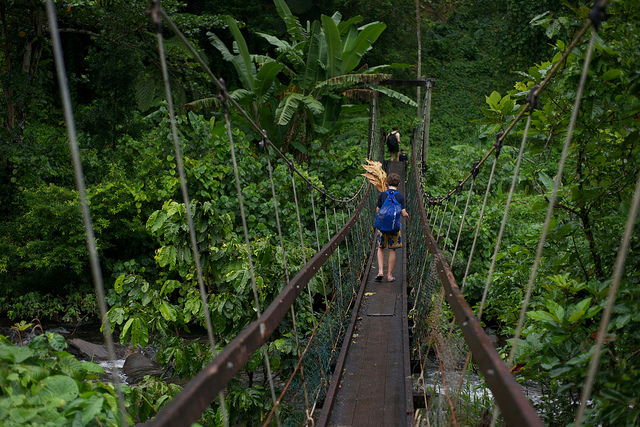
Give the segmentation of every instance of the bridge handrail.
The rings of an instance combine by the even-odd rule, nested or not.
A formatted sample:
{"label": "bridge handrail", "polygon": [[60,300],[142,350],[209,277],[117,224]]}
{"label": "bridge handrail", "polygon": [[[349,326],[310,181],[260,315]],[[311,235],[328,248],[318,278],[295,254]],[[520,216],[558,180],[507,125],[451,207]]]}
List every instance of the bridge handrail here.
{"label": "bridge handrail", "polygon": [[232,341],[164,408],[157,415],[149,425],[160,427],[189,426],[198,420],[202,412],[209,406],[212,401],[249,359],[252,354],[264,344],[286,314],[295,300],[305,288],[309,281],[320,269],[338,247],[352,229],[365,205],[372,185],[368,184],[366,191],[351,217],[332,239],[311,259],[285,287],[258,319],[249,325]]}
{"label": "bridge handrail", "polygon": [[[515,379],[493,346],[489,338],[463,296],[443,253],[431,232],[421,195],[423,194],[420,187],[417,161],[415,156],[411,156],[411,166],[413,170],[413,185],[418,204],[423,237],[427,240],[429,251],[434,257],[437,264],[439,276],[444,288],[447,300],[472,354],[508,425],[531,426],[540,427],[544,425],[529,400],[524,394],[520,385]],[[412,139],[412,152],[416,153],[415,139]]]}

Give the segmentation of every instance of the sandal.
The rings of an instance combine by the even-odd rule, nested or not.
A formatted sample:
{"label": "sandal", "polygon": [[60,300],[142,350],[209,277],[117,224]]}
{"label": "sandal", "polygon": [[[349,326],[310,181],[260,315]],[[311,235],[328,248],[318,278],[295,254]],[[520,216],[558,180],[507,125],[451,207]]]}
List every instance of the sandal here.
{"label": "sandal", "polygon": [[396,280],[395,277],[389,276],[388,275],[387,280],[388,282],[392,282]]}
{"label": "sandal", "polygon": [[382,281],[382,280],[384,276],[385,275],[379,274],[381,275],[377,275],[375,278],[375,281]]}

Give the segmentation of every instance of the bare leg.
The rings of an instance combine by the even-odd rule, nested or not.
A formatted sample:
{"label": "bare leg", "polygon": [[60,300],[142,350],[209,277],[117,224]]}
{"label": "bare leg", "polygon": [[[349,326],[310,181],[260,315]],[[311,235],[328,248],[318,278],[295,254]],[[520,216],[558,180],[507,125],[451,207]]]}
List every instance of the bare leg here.
{"label": "bare leg", "polygon": [[391,278],[393,274],[394,265],[395,265],[396,256],[395,249],[389,249],[388,269],[388,278]]}
{"label": "bare leg", "polygon": [[378,276],[384,276],[384,251],[383,249],[379,247],[377,252],[378,270]]}

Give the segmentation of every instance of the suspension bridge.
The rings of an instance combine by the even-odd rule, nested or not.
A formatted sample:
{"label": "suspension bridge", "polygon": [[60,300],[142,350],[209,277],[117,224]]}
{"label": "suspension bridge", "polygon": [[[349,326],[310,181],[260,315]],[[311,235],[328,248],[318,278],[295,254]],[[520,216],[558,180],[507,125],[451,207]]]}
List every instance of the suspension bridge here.
{"label": "suspension bridge", "polygon": [[[226,120],[236,178],[239,204],[255,297],[257,318],[217,355],[209,318],[193,224],[189,224],[195,263],[214,359],[147,425],[160,426],[191,426],[216,398],[224,409],[224,389],[255,352],[265,348],[280,322],[289,315],[295,328],[295,301],[313,305],[309,282],[317,274],[333,286],[324,293],[325,312],[314,312],[314,329],[310,337],[296,337],[298,361],[291,376],[275,383],[267,352],[263,350],[272,400],[271,410],[263,424],[282,424],[336,426],[463,424],[466,409],[458,398],[472,359],[497,405],[491,417],[494,425],[500,417],[508,425],[541,426],[542,422],[525,391],[510,372],[514,350],[505,362],[480,324],[487,288],[478,313],[469,307],[450,267],[456,257],[460,237],[449,236],[452,229],[461,229],[469,209],[478,209],[480,217],[468,263],[472,262],[478,231],[503,142],[518,121],[526,117],[528,129],[535,100],[558,69],[551,70],[541,84],[532,89],[528,99],[511,126],[497,136],[495,144],[458,185],[441,198],[426,197],[423,182],[428,146],[430,99],[434,82],[429,78],[415,83],[427,88],[422,104],[422,127],[413,131],[410,163],[388,162],[386,171],[400,173],[402,180],[399,190],[406,195],[410,219],[403,225],[404,247],[398,251],[393,282],[375,282],[376,266],[373,221],[378,191],[365,180],[354,196],[346,199],[332,197],[314,186],[270,141],[250,117],[229,97],[223,82],[214,76],[156,1],[150,11],[158,29],[165,22],[181,39],[217,85]],[[228,109],[236,108],[264,139],[276,219],[288,283],[270,305],[261,308],[253,272],[250,237],[244,214]],[[300,225],[299,236],[306,263],[298,272],[288,272],[279,214],[271,158],[289,166],[299,224],[301,204],[313,213],[316,239],[309,244]],[[47,5],[76,176],[101,312],[105,318],[104,291],[84,188],[53,3],[48,0]],[[160,30],[158,40],[184,201],[190,221],[189,202],[176,127]],[[562,158],[527,291],[513,345],[517,344],[562,173]],[[378,125],[377,97],[372,96],[368,158],[383,160],[385,132]],[[638,206],[637,188],[608,299],[613,302]],[[483,206],[468,206],[477,175],[493,159]],[[527,135],[525,131],[487,282],[489,287]],[[589,376],[586,380],[575,425],[580,425],[583,411],[590,394],[599,352],[594,353]],[[601,2],[566,52],[566,56],[597,21],[605,4]],[[295,194],[295,179],[307,181],[309,194]],[[285,405],[298,416],[288,422],[280,418],[280,409]],[[112,339],[105,319],[105,339],[113,359]],[[610,305],[604,312],[600,331],[607,327]],[[436,365],[432,378],[425,374],[428,362]],[[590,55],[586,55],[581,85],[586,77]],[[579,107],[582,86],[577,87],[575,110]],[[328,243],[320,248],[320,235],[326,234]],[[597,345],[601,348],[605,334],[599,333]],[[451,310],[456,321],[449,321],[445,311]],[[572,137],[568,132],[564,154]],[[591,50],[596,33],[592,29]]]}

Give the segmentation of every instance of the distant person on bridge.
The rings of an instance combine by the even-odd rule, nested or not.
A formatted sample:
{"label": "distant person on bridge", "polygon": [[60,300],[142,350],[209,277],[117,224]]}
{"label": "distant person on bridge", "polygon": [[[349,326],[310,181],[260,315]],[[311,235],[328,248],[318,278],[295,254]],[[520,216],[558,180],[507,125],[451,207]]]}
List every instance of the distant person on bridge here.
{"label": "distant person on bridge", "polygon": [[387,137],[386,142],[388,150],[390,154],[390,161],[394,161],[398,161],[398,154],[400,150],[400,136],[398,130],[398,126],[393,126],[392,131]]}
{"label": "distant person on bridge", "polygon": [[[396,257],[395,250],[402,247],[400,218],[395,218],[396,214],[390,221],[397,224],[397,231],[395,225],[390,227],[381,227],[386,230],[382,232],[376,220],[377,234],[377,242],[378,248],[377,252],[378,270],[378,274],[374,280],[381,281],[385,275],[384,272],[384,249],[388,247],[389,251],[387,277],[387,281],[391,282],[395,280],[393,276],[393,271]],[[397,187],[400,182],[400,176],[395,173],[390,173],[387,178],[388,187],[387,191],[381,192],[378,199],[376,213],[377,215],[382,209],[386,210],[385,202],[391,198],[386,205],[393,204],[398,204],[400,209],[400,215],[406,219],[409,217],[405,207],[405,196],[397,191]],[[393,231],[387,231],[386,228],[391,228]]]}
{"label": "distant person on bridge", "polygon": [[401,153],[399,157],[399,161],[404,162],[408,161],[408,157],[406,153],[406,149],[404,148],[402,148],[401,151]]}

